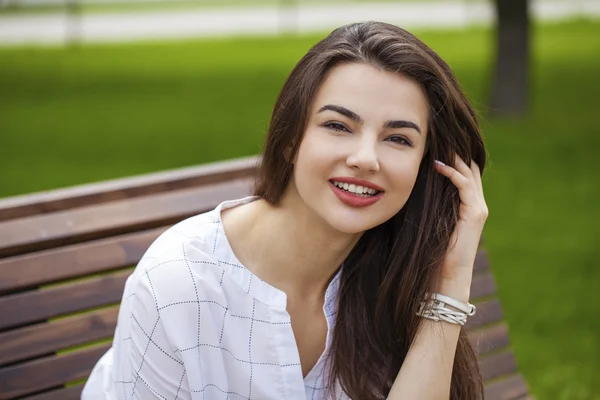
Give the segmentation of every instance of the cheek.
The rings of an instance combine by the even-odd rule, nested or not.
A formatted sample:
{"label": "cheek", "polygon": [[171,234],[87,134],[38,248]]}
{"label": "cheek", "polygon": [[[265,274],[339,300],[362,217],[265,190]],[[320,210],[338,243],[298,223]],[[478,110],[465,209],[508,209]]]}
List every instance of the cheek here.
{"label": "cheek", "polygon": [[415,159],[407,159],[400,163],[395,163],[393,170],[390,171],[390,180],[396,192],[404,197],[408,197],[414,186],[418,175],[421,159],[415,157]]}
{"label": "cheek", "polygon": [[315,177],[320,168],[319,156],[318,158],[311,148],[306,146],[307,142],[303,142],[298,151],[294,160],[294,165],[293,172],[295,184],[298,190],[301,194],[304,193],[312,192],[312,187],[315,183]]}
{"label": "cheek", "polygon": [[319,136],[317,132],[312,132],[308,131],[303,139],[295,159],[294,163],[296,178],[300,179],[305,178],[308,174],[312,175],[316,173],[325,174],[327,168],[335,156],[331,151],[335,149],[328,143],[326,139]]}

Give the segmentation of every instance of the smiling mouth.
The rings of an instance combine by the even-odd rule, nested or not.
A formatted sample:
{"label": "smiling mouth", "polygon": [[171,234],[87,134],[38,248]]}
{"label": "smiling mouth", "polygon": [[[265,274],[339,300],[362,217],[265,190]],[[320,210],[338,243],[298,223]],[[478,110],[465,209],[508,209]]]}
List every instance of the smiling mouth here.
{"label": "smiling mouth", "polygon": [[375,196],[380,193],[380,191],[364,186],[339,182],[334,180],[329,181],[338,188],[345,191],[357,196],[366,198]]}

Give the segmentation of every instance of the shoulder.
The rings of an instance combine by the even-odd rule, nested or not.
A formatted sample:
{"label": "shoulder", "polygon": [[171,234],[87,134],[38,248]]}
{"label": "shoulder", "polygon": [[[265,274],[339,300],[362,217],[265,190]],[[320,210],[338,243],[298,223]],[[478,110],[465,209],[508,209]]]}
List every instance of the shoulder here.
{"label": "shoulder", "polygon": [[220,220],[221,210],[251,201],[255,197],[249,197],[242,199],[223,202],[214,210],[183,220],[167,230],[152,243],[138,264],[127,282],[124,299],[131,297],[131,308],[152,308],[163,317],[163,310],[168,311],[165,315],[176,315],[175,309],[184,315],[186,309],[195,307],[199,304],[210,304],[220,309],[225,308],[232,299],[242,296],[248,286],[249,274],[239,264],[229,245]]}
{"label": "shoulder", "polygon": [[211,292],[211,288],[218,288],[222,270],[213,249],[220,225],[218,208],[208,212],[186,219],[168,229],[156,239],[146,251],[129,279],[128,285],[133,291],[138,292],[135,288],[141,289],[146,291],[159,308],[174,303],[191,300],[197,297],[199,290],[205,292]]}

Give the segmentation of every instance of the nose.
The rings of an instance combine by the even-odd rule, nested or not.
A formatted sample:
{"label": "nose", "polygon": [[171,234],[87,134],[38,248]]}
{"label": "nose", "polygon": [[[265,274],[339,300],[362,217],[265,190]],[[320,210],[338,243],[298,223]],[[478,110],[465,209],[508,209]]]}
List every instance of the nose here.
{"label": "nose", "polygon": [[356,143],[352,150],[346,159],[347,166],[355,170],[365,173],[373,173],[379,171],[379,163],[376,148],[376,140],[369,138],[369,135],[361,135],[360,140],[356,140]]}

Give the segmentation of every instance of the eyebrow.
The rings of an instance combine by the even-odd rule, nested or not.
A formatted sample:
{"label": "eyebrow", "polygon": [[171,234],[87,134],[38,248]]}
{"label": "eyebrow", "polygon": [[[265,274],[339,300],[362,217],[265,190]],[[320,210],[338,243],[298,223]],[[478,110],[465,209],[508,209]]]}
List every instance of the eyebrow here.
{"label": "eyebrow", "polygon": [[[320,108],[316,113],[320,113],[328,110],[336,112],[360,124],[364,124],[364,121],[359,115],[352,111],[342,106],[336,105],[332,105],[328,104]],[[384,123],[384,128],[391,129],[410,128],[416,130],[420,134],[422,133],[420,127],[415,123],[411,121],[403,120],[389,120]]]}

